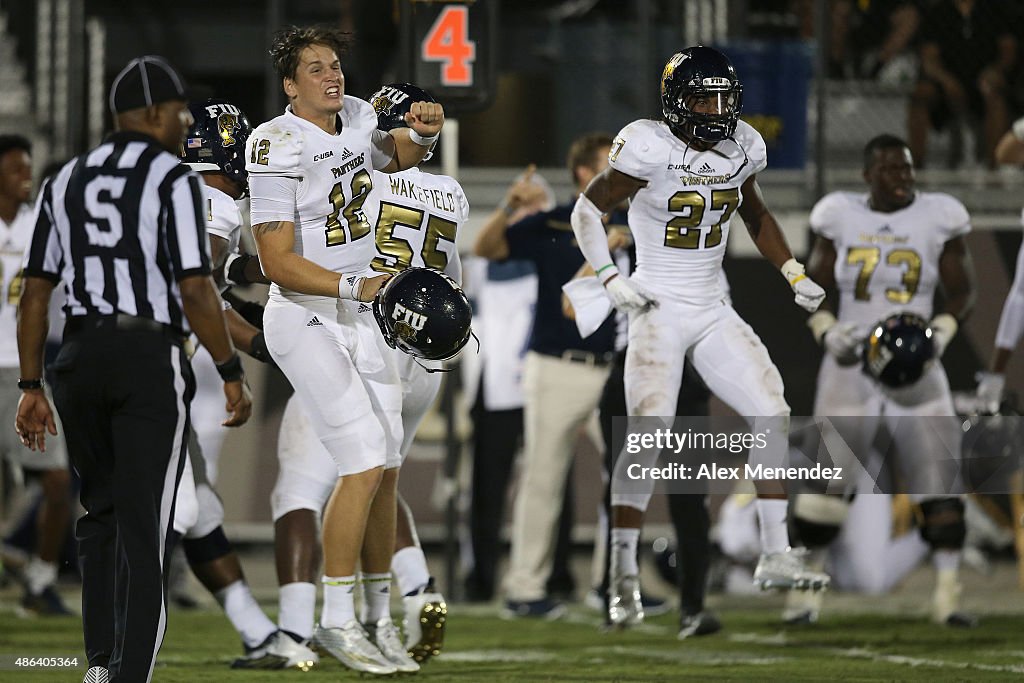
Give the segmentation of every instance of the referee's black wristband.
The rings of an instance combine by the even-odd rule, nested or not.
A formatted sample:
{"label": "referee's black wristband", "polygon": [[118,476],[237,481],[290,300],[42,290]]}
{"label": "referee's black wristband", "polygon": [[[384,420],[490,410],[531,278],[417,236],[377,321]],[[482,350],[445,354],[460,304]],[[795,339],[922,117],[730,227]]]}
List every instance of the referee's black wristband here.
{"label": "referee's black wristband", "polygon": [[41,379],[19,379],[17,385],[19,390],[35,390],[42,389],[43,384]]}
{"label": "referee's black wristband", "polygon": [[230,359],[224,363],[215,365],[222,380],[226,382],[241,381],[244,375],[244,372],[239,355],[236,352]]}

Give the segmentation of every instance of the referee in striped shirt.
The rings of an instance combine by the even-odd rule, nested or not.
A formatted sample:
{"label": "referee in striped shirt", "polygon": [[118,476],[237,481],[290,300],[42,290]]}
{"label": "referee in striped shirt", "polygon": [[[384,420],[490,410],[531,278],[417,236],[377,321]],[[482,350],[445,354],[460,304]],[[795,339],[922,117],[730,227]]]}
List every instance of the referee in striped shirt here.
{"label": "referee in striped shirt", "polygon": [[148,56],[132,60],[114,80],[109,98],[118,130],[96,148],[66,164],[43,189],[37,205],[35,230],[25,259],[23,292],[17,318],[22,394],[15,427],[26,447],[44,450],[46,432],[56,434],[53,416],[42,386],[43,349],[47,328],[47,308],[53,288],[62,281],[67,295],[64,341],[54,364],[53,398],[62,419],[69,454],[82,479],[81,501],[86,511],[76,527],[83,578],[83,630],[89,666],[86,681],[149,681],[166,626],[165,578],[175,493],[183,470],[194,378],[183,345],[190,326],[218,364],[227,401],[227,426],[243,425],[251,413],[251,397],[222,315],[222,305],[211,277],[201,179],[176,157],[192,119],[187,107],[183,79],[163,58]]}

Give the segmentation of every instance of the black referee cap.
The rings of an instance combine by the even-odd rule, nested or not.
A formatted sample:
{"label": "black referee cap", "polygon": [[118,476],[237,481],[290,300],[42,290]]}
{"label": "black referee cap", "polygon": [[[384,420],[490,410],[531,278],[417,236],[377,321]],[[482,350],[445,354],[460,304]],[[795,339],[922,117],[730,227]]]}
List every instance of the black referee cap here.
{"label": "black referee cap", "polygon": [[160,56],[146,55],[132,60],[121,71],[114,80],[110,90],[109,105],[114,114],[151,106],[173,100],[187,100],[185,81],[175,68]]}

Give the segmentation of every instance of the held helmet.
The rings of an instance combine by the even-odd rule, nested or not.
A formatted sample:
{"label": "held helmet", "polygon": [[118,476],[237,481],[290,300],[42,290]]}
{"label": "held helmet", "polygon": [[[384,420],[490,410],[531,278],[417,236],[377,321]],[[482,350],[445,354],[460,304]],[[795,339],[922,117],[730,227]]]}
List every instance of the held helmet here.
{"label": "held helmet", "polygon": [[729,138],[735,131],[742,108],[742,85],[730,60],[722,52],[700,45],[682,50],[671,57],[665,65],[661,80],[661,99],[664,118],[674,133],[711,143]]}
{"label": "held helmet", "polygon": [[241,187],[243,196],[248,193],[247,174],[245,167],[245,152],[246,142],[253,129],[246,116],[237,106],[221,99],[209,99],[204,102],[189,104],[194,121],[181,148],[180,158],[195,171],[221,171]]}
{"label": "held helmet", "polygon": [[[404,117],[409,111],[413,102],[429,102],[433,103],[437,101],[430,93],[410,83],[395,83],[381,86],[379,90],[371,96],[370,102],[377,115],[378,129],[384,131],[389,131],[393,129],[408,127]],[[423,161],[429,160],[433,153],[433,145],[424,157]]]}
{"label": "held helmet", "polygon": [[887,387],[896,388],[907,386],[919,380],[924,373],[928,363],[934,359],[935,351],[932,332],[924,318],[912,313],[903,313],[893,315],[878,323],[866,340],[863,355],[863,371]]}
{"label": "held helmet", "polygon": [[439,271],[427,268],[411,267],[399,273],[386,282],[376,295],[372,305],[375,318],[387,344],[415,357],[438,361],[452,358],[465,346],[471,335],[472,310],[466,295],[456,282]]}

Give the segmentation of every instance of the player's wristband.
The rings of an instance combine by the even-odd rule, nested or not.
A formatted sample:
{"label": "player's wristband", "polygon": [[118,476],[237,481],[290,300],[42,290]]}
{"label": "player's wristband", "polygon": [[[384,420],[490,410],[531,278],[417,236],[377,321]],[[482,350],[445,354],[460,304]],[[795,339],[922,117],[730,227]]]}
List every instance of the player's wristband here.
{"label": "player's wristband", "polygon": [[37,390],[42,389],[43,385],[42,379],[19,379],[17,385],[19,390]]}
{"label": "player's wristband", "polygon": [[804,266],[798,262],[795,258],[791,258],[782,265],[780,269],[782,273],[791,286],[806,278]]}
{"label": "player's wristband", "polygon": [[620,274],[617,267],[613,262],[598,269],[595,273],[601,283],[606,284],[611,279]]}
{"label": "player's wristband", "polygon": [[248,254],[231,253],[227,258],[224,267],[224,276],[225,282],[232,285],[241,286],[252,284],[245,275],[245,271],[248,263],[256,257]]}
{"label": "player's wristband", "polygon": [[410,128],[409,131],[409,137],[411,141],[420,146],[429,147],[433,145],[437,140],[439,136],[439,133],[426,137],[420,135],[414,130]]}
{"label": "player's wristband", "polygon": [[810,329],[815,340],[820,346],[825,335],[837,322],[835,315],[831,311],[825,310],[819,310],[810,316],[807,321],[807,325]]}
{"label": "player's wristband", "polygon": [[244,372],[240,358],[235,352],[230,359],[224,363],[215,365],[219,375],[224,382],[231,382],[243,380]]}
{"label": "player's wristband", "polygon": [[354,300],[359,301],[359,294],[366,278],[361,276],[347,276],[342,275],[341,279],[339,280],[338,295],[340,299]]}

